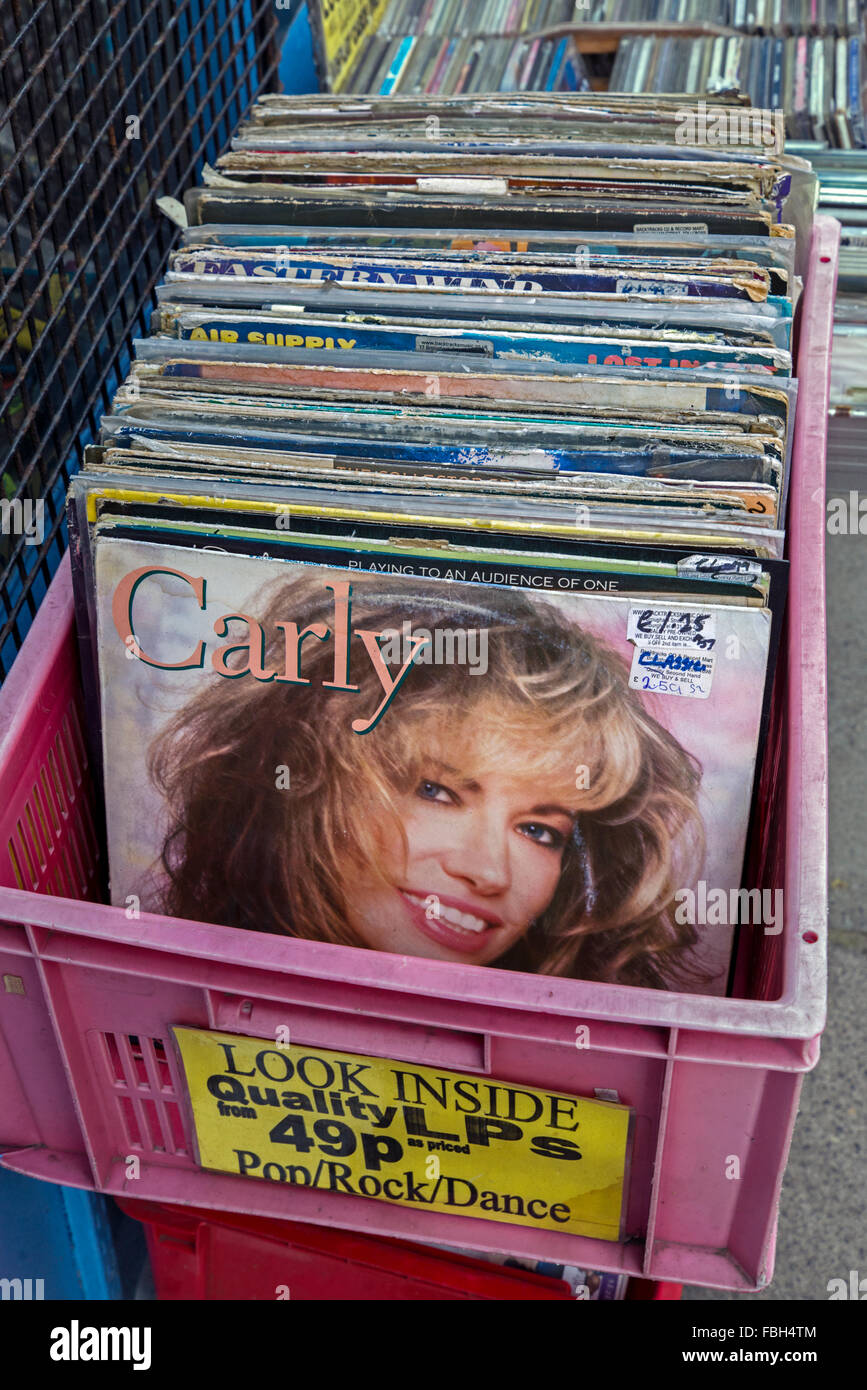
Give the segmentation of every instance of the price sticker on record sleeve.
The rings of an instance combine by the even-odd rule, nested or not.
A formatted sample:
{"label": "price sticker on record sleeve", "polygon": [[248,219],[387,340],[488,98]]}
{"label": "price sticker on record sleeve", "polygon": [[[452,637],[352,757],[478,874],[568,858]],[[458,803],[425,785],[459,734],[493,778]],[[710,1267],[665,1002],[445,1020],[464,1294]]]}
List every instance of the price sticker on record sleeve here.
{"label": "price sticker on record sleeve", "polygon": [[200,1167],[262,1181],[367,1197],[404,1206],[616,1241],[622,1234],[633,1111],[627,1106],[404,1062],[181,1027],[172,1029],[187,1083]]}
{"label": "price sticker on record sleeve", "polygon": [[716,615],[713,611],[666,605],[632,605],[629,611],[627,625],[627,640],[640,647],[669,651],[690,650],[712,652],[716,644]]}
{"label": "price sticker on record sleeve", "polygon": [[717,641],[716,616],[714,611],[667,605],[631,605],[627,622],[627,638],[635,647],[629,681],[629,687],[651,693],[704,699],[710,696],[715,664],[714,650]]}
{"label": "price sticker on record sleeve", "polygon": [[631,688],[653,693],[666,694],[696,698],[708,698],[711,690],[715,658],[707,653],[657,650],[638,647],[634,653],[629,682]]}

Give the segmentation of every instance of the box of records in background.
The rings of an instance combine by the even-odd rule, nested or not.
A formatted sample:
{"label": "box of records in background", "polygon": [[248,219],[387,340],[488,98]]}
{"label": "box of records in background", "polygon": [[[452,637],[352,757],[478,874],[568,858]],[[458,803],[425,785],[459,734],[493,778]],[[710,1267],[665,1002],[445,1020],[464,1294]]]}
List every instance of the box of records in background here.
{"label": "box of records in background", "polygon": [[558,91],[582,90],[588,85],[584,66],[571,37],[539,31],[574,22],[575,0],[484,0],[470,5],[463,0],[310,0],[309,9],[315,55],[322,91],[382,94],[411,93],[449,94],[525,90]]}
{"label": "box of records in background", "polygon": [[786,598],[785,517],[797,384],[792,375],[792,332],[816,180],[801,163],[767,147],[691,151],[675,143],[672,106],[651,97],[608,98],[527,96],[412,100],[265,97],[186,205],[190,224],[170,262],[152,327],[70,493],[68,518],[90,726],[102,749],[112,900],[248,930],[458,963],[709,994],[730,990],[733,945],[748,948],[756,897],[743,870]]}
{"label": "box of records in background", "polygon": [[757,107],[785,112],[788,138],[819,141],[845,149],[867,146],[867,125],[864,118],[864,0],[636,0],[488,0],[470,5],[452,0],[310,0],[311,24],[323,90],[391,95],[604,89],[613,91],[697,94],[740,91]]}
{"label": "box of records in background", "polygon": [[[815,140],[846,149],[867,145],[864,115],[864,0],[833,4],[732,3],[726,23],[747,31],[701,38],[677,33],[623,36],[607,82],[611,91],[677,92],[703,94],[734,89],[748,96],[754,106],[784,111],[788,138],[796,140]],[[622,9],[615,1],[606,10]],[[659,8],[651,5],[635,7],[644,10]]]}
{"label": "box of records in background", "polygon": [[[591,71],[613,91],[672,92],[701,95],[735,90],[748,97],[754,106],[784,112],[788,139],[818,141],[846,149],[867,145],[864,115],[864,0],[733,0],[593,0],[576,23],[608,27],[616,56],[610,69],[590,61]],[[729,31],[701,36],[694,26],[699,19]],[[581,36],[590,39],[591,28]]]}

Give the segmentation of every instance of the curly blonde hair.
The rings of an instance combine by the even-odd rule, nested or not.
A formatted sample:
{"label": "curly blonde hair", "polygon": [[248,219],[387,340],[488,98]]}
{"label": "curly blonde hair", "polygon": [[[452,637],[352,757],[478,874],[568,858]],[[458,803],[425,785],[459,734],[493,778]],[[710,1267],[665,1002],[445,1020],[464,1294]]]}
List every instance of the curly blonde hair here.
{"label": "curly blonde hair", "polygon": [[[366,735],[352,731],[352,715],[375,710],[383,689],[369,660],[352,664],[358,694],[322,688],[334,673],[331,644],[308,641],[301,656],[305,684],[216,679],[173,718],[149,751],[149,774],[165,799],[170,824],[162,848],[157,907],[170,915],[358,947],[366,944],[351,923],[352,886],[360,874],[385,876],[379,865],[382,827],[388,816],[402,832],[395,799],[419,783],[434,720],[446,731],[459,719],[479,728],[495,713],[498,736],[531,758],[541,780],[563,770],[565,757],[587,769],[574,834],[567,845],[554,897],[520,942],[495,963],[506,968],[658,988],[694,987],[709,978],[694,962],[695,929],[674,919],[674,893],[695,881],[704,848],[704,827],[697,807],[700,767],[630,689],[623,658],[537,595],[454,582],[352,573],[352,624],[391,633],[411,614],[414,625],[486,630],[488,667],[483,679],[463,664],[413,665],[384,716]],[[329,623],[334,601],[324,582],[348,573],[308,568],[267,586],[249,607],[262,615],[266,664],[280,664],[283,637],[278,622]],[[290,770],[290,790],[278,790],[274,771],[285,764]]]}

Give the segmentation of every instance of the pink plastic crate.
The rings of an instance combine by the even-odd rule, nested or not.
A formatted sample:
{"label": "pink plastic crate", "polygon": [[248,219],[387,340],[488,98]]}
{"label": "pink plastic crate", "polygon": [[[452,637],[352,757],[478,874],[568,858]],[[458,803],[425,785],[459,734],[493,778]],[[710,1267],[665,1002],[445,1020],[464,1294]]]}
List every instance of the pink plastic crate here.
{"label": "pink plastic crate", "polygon": [[[480,1250],[498,1250],[654,1279],[736,1289],[762,1288],[771,1279],[777,1206],[803,1074],[816,1064],[825,1013],[826,856],[827,802],[824,585],[824,461],[830,349],[839,225],[819,216],[815,228],[797,352],[800,383],[790,503],[790,634],[777,682],[772,733],[761,793],[763,835],[756,861],[763,885],[785,889],[785,928],[778,938],[754,933],[739,968],[740,998],[716,999],[446,964],[144,915],[138,920],[94,901],[98,876],[95,798],[84,752],[68,564],[58,574],[0,696],[0,884],[0,910],[0,1142],[6,1166],[41,1178],[128,1197],[312,1223]],[[182,1089],[168,1041],[173,1023],[274,1039],[276,1025],[290,1023],[293,1041],[483,1074],[515,1083],[592,1096],[596,1088],[612,1089],[637,1112],[626,1227],[636,1235],[620,1244],[405,1208],[342,1193],[327,1193],[200,1171],[194,1163]],[[576,1025],[591,1022],[589,1049],[575,1049]],[[141,1178],[126,1179],[128,1155],[141,1158]],[[740,1158],[740,1181],[725,1177],[729,1155]]]}

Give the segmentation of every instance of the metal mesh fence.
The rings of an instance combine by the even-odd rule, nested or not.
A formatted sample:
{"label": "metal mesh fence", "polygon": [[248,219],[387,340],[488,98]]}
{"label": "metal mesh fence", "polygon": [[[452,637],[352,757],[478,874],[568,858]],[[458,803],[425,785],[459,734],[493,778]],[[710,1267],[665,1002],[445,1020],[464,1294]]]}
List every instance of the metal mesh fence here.
{"label": "metal mesh fence", "polygon": [[143,335],[175,229],[154,205],[158,196],[179,196],[224,146],[257,90],[273,88],[278,63],[275,0],[0,0],[0,487],[0,681],[5,677],[65,547],[64,493],[128,363],[131,338]]}

